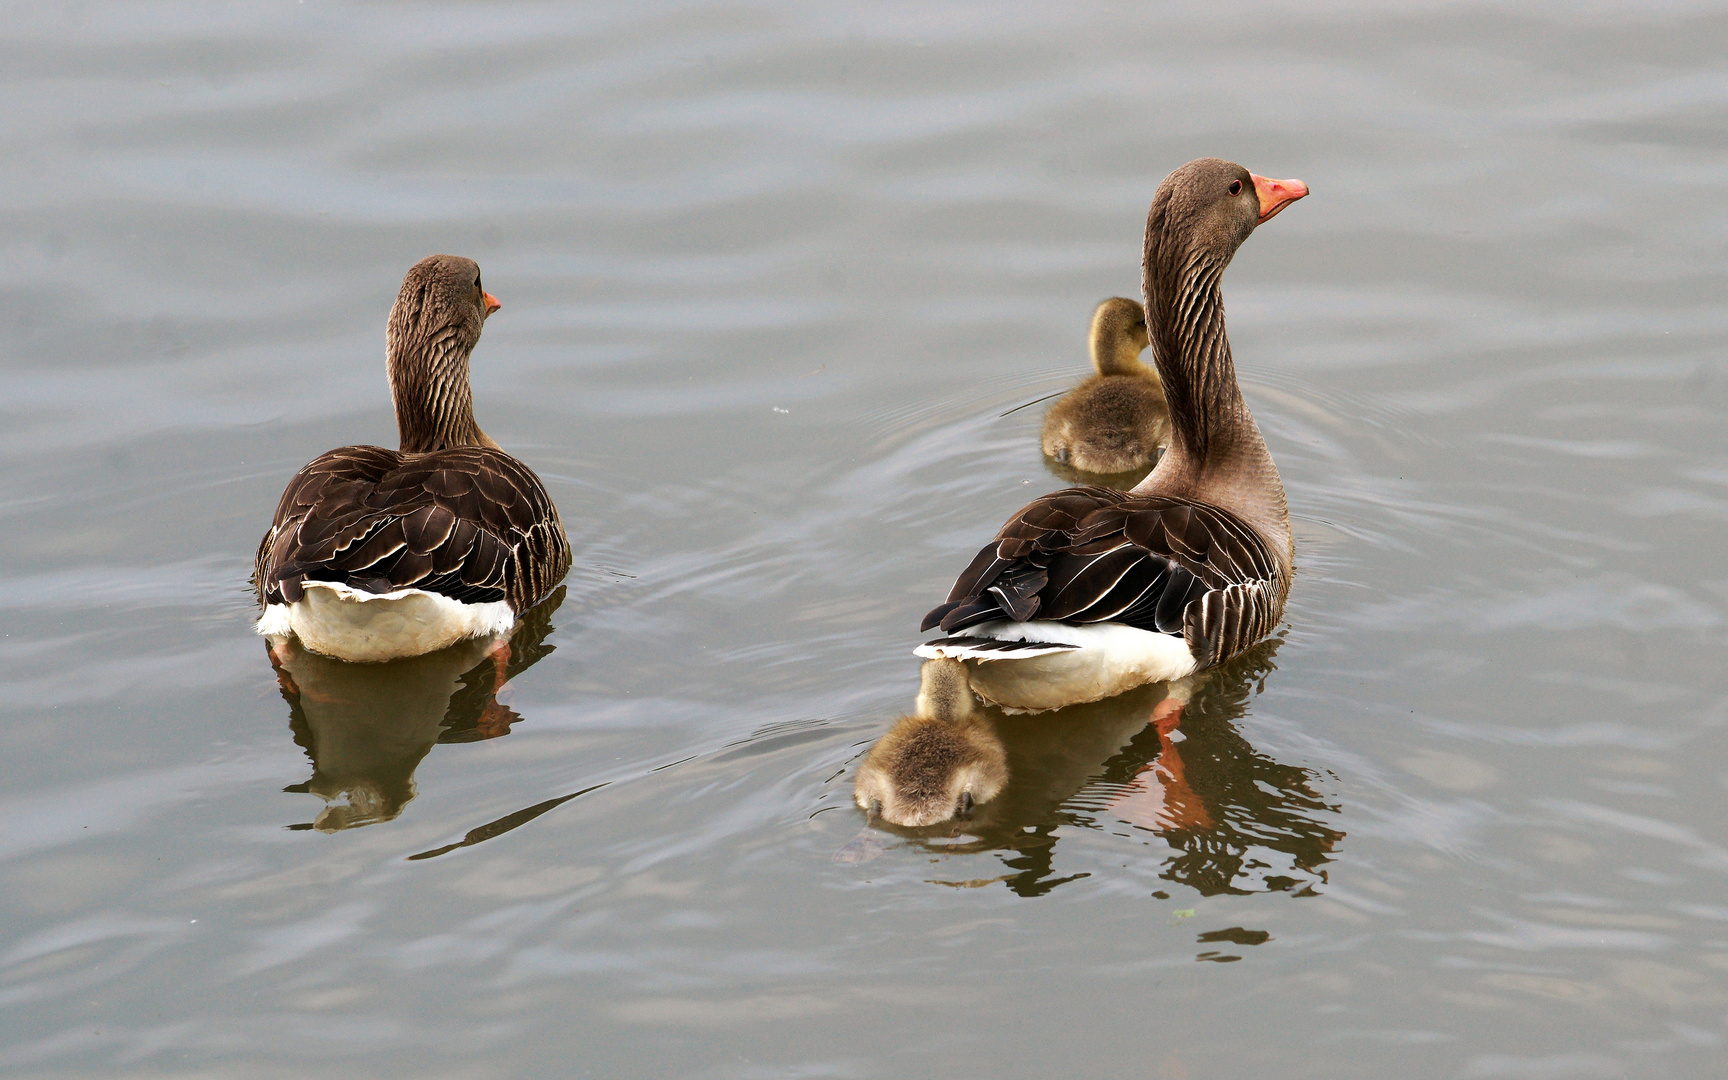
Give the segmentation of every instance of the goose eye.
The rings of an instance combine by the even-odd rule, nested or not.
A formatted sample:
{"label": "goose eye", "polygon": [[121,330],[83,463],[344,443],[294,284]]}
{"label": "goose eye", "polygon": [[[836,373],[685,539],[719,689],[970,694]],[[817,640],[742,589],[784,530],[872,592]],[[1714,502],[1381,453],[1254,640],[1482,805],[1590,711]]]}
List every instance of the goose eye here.
{"label": "goose eye", "polygon": [[1240,194],[1243,185],[1239,178],[1232,181],[1228,189],[1230,195],[1235,196]]}

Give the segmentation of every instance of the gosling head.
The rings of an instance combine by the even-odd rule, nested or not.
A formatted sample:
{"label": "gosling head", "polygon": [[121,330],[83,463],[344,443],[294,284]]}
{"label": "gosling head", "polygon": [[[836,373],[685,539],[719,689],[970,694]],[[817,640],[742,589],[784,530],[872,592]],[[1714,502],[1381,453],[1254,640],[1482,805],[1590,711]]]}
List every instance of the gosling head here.
{"label": "gosling head", "polygon": [[1144,309],[1140,301],[1119,297],[1113,297],[1100,302],[1093,313],[1089,338],[1090,352],[1095,369],[1101,374],[1139,373],[1144,370],[1137,359],[1150,343]]}
{"label": "gosling head", "polygon": [[973,699],[964,665],[952,659],[934,659],[924,665],[915,714],[903,717],[871,748],[859,770],[855,788],[856,803],[872,817],[902,827],[922,827],[969,816],[975,806],[996,797],[1007,783],[1006,751],[986,721],[974,713]]}

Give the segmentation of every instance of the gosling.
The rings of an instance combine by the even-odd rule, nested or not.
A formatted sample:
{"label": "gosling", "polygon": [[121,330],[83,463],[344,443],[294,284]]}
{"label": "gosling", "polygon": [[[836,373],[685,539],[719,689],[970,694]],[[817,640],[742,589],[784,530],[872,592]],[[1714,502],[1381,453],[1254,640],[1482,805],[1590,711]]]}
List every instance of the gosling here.
{"label": "gosling", "polygon": [[1150,341],[1144,311],[1139,301],[1118,297],[1102,301],[1094,310],[1088,343],[1096,374],[1087,378],[1046,412],[1041,441],[1044,454],[1056,462],[1084,472],[1105,475],[1144,472],[1156,463],[1159,450],[1169,444],[1171,431],[1168,408],[1158,373],[1138,359]]}
{"label": "gosling", "polygon": [[985,718],[977,714],[965,664],[941,657],[924,662],[914,714],[901,717],[865,756],[855,784],[855,800],[873,821],[880,819],[901,827],[922,827],[969,815],[975,806],[996,797],[1008,780],[1006,751]]}

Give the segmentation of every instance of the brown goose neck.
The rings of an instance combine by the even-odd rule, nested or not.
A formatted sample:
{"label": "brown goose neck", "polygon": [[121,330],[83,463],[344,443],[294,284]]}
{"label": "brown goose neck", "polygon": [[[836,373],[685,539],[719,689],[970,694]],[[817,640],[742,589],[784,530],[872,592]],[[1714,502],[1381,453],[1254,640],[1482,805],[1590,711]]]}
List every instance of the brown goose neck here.
{"label": "brown goose neck", "polygon": [[1157,267],[1149,258],[1145,270],[1145,295],[1150,343],[1167,399],[1175,442],[1197,466],[1227,454],[1252,424],[1238,386],[1227,332],[1219,283],[1223,267],[1200,259],[1178,268]]}
{"label": "brown goose neck", "polygon": [[1145,280],[1148,324],[1155,361],[1163,383],[1173,429],[1173,442],[1152,472],[1134,489],[1136,493],[1178,495],[1218,506],[1239,516],[1263,537],[1287,573],[1293,557],[1286,499],[1279,473],[1241,393],[1234,368],[1218,284],[1223,266],[1197,264],[1166,276],[1149,262]]}
{"label": "brown goose neck", "polygon": [[465,348],[449,337],[420,344],[418,348],[391,335],[387,361],[402,453],[423,453],[459,446],[497,446],[478,426],[473,414],[468,360],[472,345]]}

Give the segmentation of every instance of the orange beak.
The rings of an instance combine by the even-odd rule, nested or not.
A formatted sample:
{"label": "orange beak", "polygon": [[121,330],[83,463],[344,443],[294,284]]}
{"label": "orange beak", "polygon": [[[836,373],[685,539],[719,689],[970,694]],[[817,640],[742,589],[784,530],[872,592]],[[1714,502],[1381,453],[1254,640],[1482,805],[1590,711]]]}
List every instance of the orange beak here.
{"label": "orange beak", "polygon": [[1255,186],[1259,207],[1258,223],[1265,223],[1291,203],[1309,194],[1307,185],[1298,179],[1274,180],[1255,174],[1250,174]]}
{"label": "orange beak", "polygon": [[483,292],[482,296],[485,313],[488,316],[501,308],[502,304],[496,297],[488,292]]}

